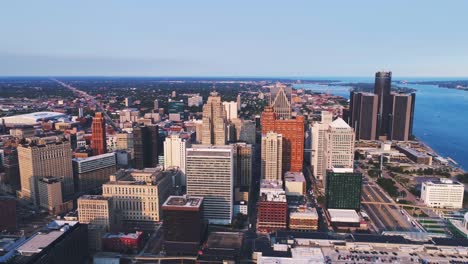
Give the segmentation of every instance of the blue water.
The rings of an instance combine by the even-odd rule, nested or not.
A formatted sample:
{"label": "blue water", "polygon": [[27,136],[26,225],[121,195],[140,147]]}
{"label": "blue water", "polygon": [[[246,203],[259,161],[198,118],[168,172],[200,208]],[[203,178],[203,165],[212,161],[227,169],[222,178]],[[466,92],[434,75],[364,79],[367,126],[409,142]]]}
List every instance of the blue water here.
{"label": "blue water", "polygon": [[[416,89],[416,102],[414,122],[413,128],[415,136],[427,144],[443,157],[450,157],[459,163],[460,167],[468,170],[468,91],[442,88],[432,85],[422,85],[408,84],[407,87]],[[295,85],[302,88],[319,92],[327,92],[344,97],[349,98],[349,87],[335,86],[331,85],[327,86],[311,84],[305,85]],[[360,82],[374,82],[369,78],[351,79],[339,79],[344,83]],[[406,80],[415,81],[438,80],[436,79],[421,79],[414,78]]]}

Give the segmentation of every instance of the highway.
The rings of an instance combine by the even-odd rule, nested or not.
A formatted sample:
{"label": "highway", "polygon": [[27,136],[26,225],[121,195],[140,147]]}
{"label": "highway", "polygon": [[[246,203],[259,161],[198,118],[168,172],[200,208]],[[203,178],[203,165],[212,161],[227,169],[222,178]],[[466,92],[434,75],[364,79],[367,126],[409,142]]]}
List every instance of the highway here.
{"label": "highway", "polygon": [[102,106],[100,102],[96,101],[95,97],[92,96],[87,93],[76,88],[63,82],[53,78],[50,79],[54,81],[66,88],[70,89],[77,97],[84,98],[87,102],[89,106],[95,106],[97,110],[103,114],[106,120],[106,123],[111,125],[116,132],[120,132],[121,130],[119,126],[113,121],[107,113],[107,112]]}

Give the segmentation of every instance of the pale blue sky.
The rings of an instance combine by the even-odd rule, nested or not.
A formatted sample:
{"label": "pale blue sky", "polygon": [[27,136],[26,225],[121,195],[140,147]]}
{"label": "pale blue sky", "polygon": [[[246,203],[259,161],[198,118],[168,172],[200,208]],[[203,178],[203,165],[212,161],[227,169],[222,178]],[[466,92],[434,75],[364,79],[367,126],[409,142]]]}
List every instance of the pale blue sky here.
{"label": "pale blue sky", "polygon": [[368,76],[381,69],[393,70],[395,76],[468,76],[468,0],[435,1],[427,0],[357,1],[346,0],[262,1],[214,1],[195,0],[137,1],[100,0],[86,1],[20,1],[0,1],[0,75],[115,75],[138,76]]}

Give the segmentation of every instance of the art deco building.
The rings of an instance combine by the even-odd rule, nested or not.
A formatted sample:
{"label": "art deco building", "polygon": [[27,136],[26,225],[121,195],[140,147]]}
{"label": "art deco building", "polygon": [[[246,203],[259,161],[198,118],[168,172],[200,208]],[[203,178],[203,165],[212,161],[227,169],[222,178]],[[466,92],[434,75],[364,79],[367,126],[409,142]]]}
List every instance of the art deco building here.
{"label": "art deco building", "polygon": [[280,84],[276,84],[275,86],[271,88],[270,93],[270,106],[272,106],[274,111],[279,119],[287,119],[291,118],[291,100],[292,88],[285,85]]}
{"label": "art deco building", "polygon": [[67,201],[73,197],[74,189],[72,161],[72,150],[69,142],[62,139],[57,138],[47,142],[45,139],[33,140],[27,143],[18,146],[18,155],[21,183],[21,190],[20,195],[23,197],[31,198],[31,182],[30,178],[33,176],[38,177],[43,177],[52,176],[60,178],[63,183],[63,187],[62,191],[64,201]]}
{"label": "art deco building", "polygon": [[102,113],[98,112],[96,112],[91,127],[92,130],[91,147],[93,151],[93,155],[100,155],[106,153],[107,153],[106,140],[106,124],[105,119]]}
{"label": "art deco building", "polygon": [[262,135],[264,135],[271,131],[282,135],[283,139],[282,168],[283,173],[287,171],[297,172],[301,172],[303,167],[305,134],[304,129],[304,116],[296,116],[295,118],[284,120],[278,119],[277,116],[272,107],[266,107],[261,117]]}
{"label": "art deco building", "polygon": [[212,92],[208,98],[207,102],[203,107],[203,120],[201,133],[202,135],[201,140],[202,144],[207,145],[226,145],[226,134],[227,116],[225,108],[222,103],[220,95],[216,92]]}
{"label": "art deco building", "polygon": [[200,196],[204,197],[204,218],[213,224],[230,225],[233,213],[234,165],[234,153],[233,146],[219,146],[193,145],[193,147],[187,149],[186,158],[187,196]]}
{"label": "art deco building", "polygon": [[282,180],[282,169],[283,139],[282,135],[272,132],[270,132],[263,136],[262,135],[261,158],[261,178],[268,180]]}

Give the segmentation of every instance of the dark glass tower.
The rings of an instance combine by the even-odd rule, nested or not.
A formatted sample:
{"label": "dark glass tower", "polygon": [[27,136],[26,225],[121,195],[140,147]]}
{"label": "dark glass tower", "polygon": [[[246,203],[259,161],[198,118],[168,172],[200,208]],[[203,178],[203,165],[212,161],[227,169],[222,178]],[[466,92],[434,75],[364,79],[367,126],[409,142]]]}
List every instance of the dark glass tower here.
{"label": "dark glass tower", "polygon": [[374,92],[378,97],[378,108],[377,133],[379,137],[388,136],[390,129],[390,124],[391,120],[390,120],[392,112],[391,93],[391,84],[392,72],[377,72],[375,75],[375,81]]}
{"label": "dark glass tower", "polygon": [[339,170],[328,170],[326,177],[326,209],[350,209],[359,210],[360,208],[361,195],[362,185],[362,174],[352,172],[352,168],[350,172],[342,172]]}
{"label": "dark glass tower", "polygon": [[148,126],[138,126],[133,129],[134,139],[134,160],[136,169],[140,169],[156,167],[158,164],[159,146],[159,127],[156,125],[152,125]]}

